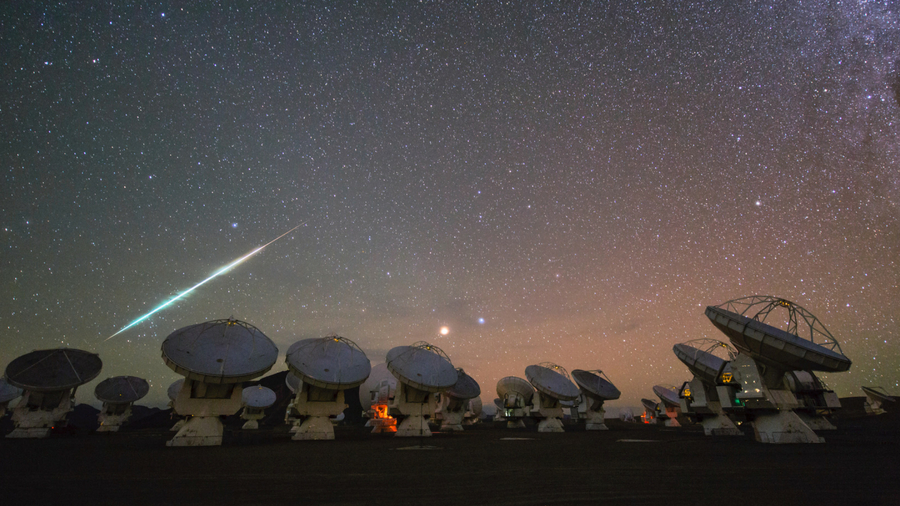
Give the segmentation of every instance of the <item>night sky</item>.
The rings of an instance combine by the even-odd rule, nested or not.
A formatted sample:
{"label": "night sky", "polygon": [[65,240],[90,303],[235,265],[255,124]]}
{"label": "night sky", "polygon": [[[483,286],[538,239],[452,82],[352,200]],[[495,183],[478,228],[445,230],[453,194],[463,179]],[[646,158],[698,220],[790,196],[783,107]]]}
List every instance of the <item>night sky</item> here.
{"label": "night sky", "polygon": [[[821,376],[840,396],[861,396],[860,385],[882,386],[900,395],[900,7],[892,1],[770,1],[749,2],[356,2],[226,2],[212,7],[184,6],[182,2],[4,2],[0,8],[0,156],[3,182],[0,203],[0,367],[34,349],[68,346],[99,353],[105,365],[99,377],[78,391],[79,402],[92,402],[97,381],[126,373],[152,381],[146,404],[164,405],[166,386],[180,377],[160,359],[160,344],[173,329],[229,316],[255,324],[284,352],[297,339],[339,334],[356,342],[376,365],[390,348],[423,340],[438,346],[480,383],[486,404],[495,397],[496,380],[546,360],[571,369],[602,369],[623,394],[609,406],[639,406],[655,384],[679,385],[692,376],[672,352],[673,344],[703,337],[725,339],[704,316],[704,307],[757,293],[790,299],[818,316],[854,363],[849,372]],[[234,260],[302,223],[300,227],[231,271],[107,342],[105,338]]]}

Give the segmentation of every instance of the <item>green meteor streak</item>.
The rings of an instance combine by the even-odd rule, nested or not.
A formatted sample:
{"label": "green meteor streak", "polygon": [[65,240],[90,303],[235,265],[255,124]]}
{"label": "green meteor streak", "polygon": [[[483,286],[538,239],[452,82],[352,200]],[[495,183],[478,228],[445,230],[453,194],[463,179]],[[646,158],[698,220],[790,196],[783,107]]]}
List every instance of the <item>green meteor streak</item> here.
{"label": "green meteor streak", "polygon": [[271,244],[305,224],[304,222],[281,235],[269,242],[255,249],[243,256],[216,271],[212,275],[190,288],[157,307],[150,312],[132,322],[104,340],[104,342],[110,339],[136,325],[180,299],[184,297],[199,287],[218,276],[227,272],[256,254]]}

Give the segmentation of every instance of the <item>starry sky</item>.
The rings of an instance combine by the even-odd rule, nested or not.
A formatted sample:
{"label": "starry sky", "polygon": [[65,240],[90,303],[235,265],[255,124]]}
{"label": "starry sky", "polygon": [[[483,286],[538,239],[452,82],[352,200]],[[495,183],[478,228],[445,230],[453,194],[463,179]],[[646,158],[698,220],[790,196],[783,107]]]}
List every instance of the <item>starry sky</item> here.
{"label": "starry sky", "polygon": [[[0,203],[0,367],[34,349],[68,346],[99,353],[105,365],[99,377],[78,391],[79,402],[92,402],[94,384],[107,377],[127,374],[147,378],[153,386],[145,404],[164,405],[167,385],[180,377],[160,359],[160,344],[175,328],[230,316],[258,326],[284,352],[295,340],[337,333],[356,342],[376,365],[390,348],[423,340],[438,346],[480,383],[486,404],[493,400],[497,380],[548,360],[569,369],[602,369],[623,394],[609,406],[639,406],[655,384],[679,385],[691,375],[672,353],[673,344],[703,337],[724,339],[703,314],[705,306],[757,293],[790,299],[818,316],[854,363],[849,372],[821,376],[840,396],[861,395],[860,384],[900,393],[900,9],[892,1],[610,1],[598,2],[421,1],[417,2],[223,2],[217,5],[176,2],[4,2],[0,8],[0,156],[3,180]],[[300,224],[296,230],[152,317],[109,340],[111,334],[248,252]]]}

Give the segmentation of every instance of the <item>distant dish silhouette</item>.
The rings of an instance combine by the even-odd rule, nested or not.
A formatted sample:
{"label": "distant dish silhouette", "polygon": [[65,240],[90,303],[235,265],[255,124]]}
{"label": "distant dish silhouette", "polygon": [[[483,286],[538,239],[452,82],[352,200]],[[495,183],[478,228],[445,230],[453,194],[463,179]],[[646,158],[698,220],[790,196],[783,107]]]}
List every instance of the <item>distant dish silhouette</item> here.
{"label": "distant dish silhouette", "polygon": [[294,399],[293,407],[304,420],[294,434],[293,440],[334,440],[334,428],[328,416],[340,416],[345,408],[344,399],[344,390],[358,386],[365,382],[371,371],[370,361],[362,350],[352,341],[343,337],[333,335],[325,337],[301,340],[292,345],[290,353],[285,358],[290,372],[300,378],[302,384]]}
{"label": "distant dish silhouette", "polygon": [[669,427],[680,427],[681,425],[677,418],[681,414],[680,407],[680,401],[677,388],[667,385],[656,385],[652,389],[661,402],[658,406],[664,411],[665,421],[665,425]]}
{"label": "distant dish silhouette", "polygon": [[186,378],[173,403],[173,408],[179,415],[191,415],[172,440],[168,441],[167,446],[203,446],[220,445],[222,441],[223,427],[219,417],[235,414],[242,406],[243,382],[251,380],[270,370],[278,356],[278,351],[274,343],[257,328],[243,321],[231,319],[215,320],[180,328],[169,335],[162,344],[163,361],[172,369]]}
{"label": "distant dish silhouette", "polygon": [[94,396],[103,403],[98,416],[99,427],[97,432],[116,432],[132,415],[131,404],[144,397],[149,391],[149,383],[144,379],[132,376],[118,376],[105,379],[95,387]]}
{"label": "distant dish silhouette", "polygon": [[644,409],[644,413],[642,416],[643,423],[648,424],[652,424],[657,422],[658,411],[658,407],[659,403],[650,399],[642,398],[641,401]]}
{"label": "distant dish silhouette", "polygon": [[866,396],[865,410],[867,414],[874,415],[883,414],[887,411],[884,408],[885,405],[892,406],[896,404],[896,398],[888,394],[884,388],[880,387],[870,387],[862,386],[861,388]]}
{"label": "distant dish silhouette", "polygon": [[285,376],[285,383],[288,388],[292,393],[296,393],[302,385],[302,380],[294,374],[289,371]]}
{"label": "distant dish silhouette", "polygon": [[536,415],[542,419],[538,425],[538,432],[563,432],[564,430],[561,419],[564,415],[561,401],[575,401],[580,394],[578,387],[572,382],[566,370],[559,365],[548,362],[529,366],[525,369],[526,377],[536,391],[531,412],[532,416]]}
{"label": "distant dish silhouette", "polygon": [[433,435],[426,421],[437,408],[437,400],[435,394],[453,386],[458,381],[458,373],[450,361],[449,357],[439,348],[426,342],[418,342],[410,346],[399,346],[388,351],[385,362],[388,368],[397,379],[399,383],[395,399],[395,404],[400,413],[406,416],[397,427],[396,436],[401,437],[421,436],[425,437]]}
{"label": "distant dish silhouette", "polygon": [[185,380],[183,378],[173,382],[167,389],[167,395],[170,400],[174,402],[178,395],[178,394],[183,386]]}
{"label": "distant dish silhouette", "polygon": [[571,371],[571,377],[581,390],[584,397],[584,405],[578,407],[579,412],[583,411],[586,422],[586,430],[608,430],[605,421],[605,412],[604,405],[605,401],[618,399],[622,393],[605,377],[601,370],[588,371],[578,369]]}
{"label": "distant dish silhouette", "polygon": [[498,406],[499,410],[497,415],[502,415],[502,419],[507,420],[507,428],[525,428],[524,418],[530,415],[531,405],[535,392],[534,387],[527,381],[521,378],[512,376],[501,378],[497,383],[496,390],[501,402]]}
{"label": "distant dish silhouette", "polygon": [[22,393],[21,389],[8,384],[4,378],[0,378],[0,417],[4,416],[9,402],[19,397]]}
{"label": "distant dish silhouette", "polygon": [[95,387],[95,397],[102,402],[107,403],[132,403],[144,397],[149,391],[149,383],[144,379],[132,376],[118,376],[105,379]]}
{"label": "distant dish silhouette", "polygon": [[463,430],[462,424],[469,406],[469,400],[478,397],[481,393],[480,385],[461,368],[457,369],[458,375],[458,379],[456,383],[442,394],[442,399],[441,414],[442,418],[441,431],[459,431]]}
{"label": "distant dish silhouette", "polygon": [[276,402],[277,397],[274,391],[262,385],[257,385],[244,388],[242,394],[242,398],[243,410],[240,417],[247,422],[243,425],[242,429],[247,430],[253,430],[258,429],[258,420],[262,419],[265,415],[265,409],[269,407]]}
{"label": "distant dish silhouette", "polygon": [[13,410],[12,419],[16,427],[7,437],[14,438],[41,438],[49,436],[51,428],[55,426],[65,426],[67,416],[74,406],[74,395],[77,387],[94,379],[99,373],[102,367],[102,363],[97,354],[75,349],[59,348],[34,351],[16,358],[7,365],[5,377],[8,384],[23,389],[23,397]]}

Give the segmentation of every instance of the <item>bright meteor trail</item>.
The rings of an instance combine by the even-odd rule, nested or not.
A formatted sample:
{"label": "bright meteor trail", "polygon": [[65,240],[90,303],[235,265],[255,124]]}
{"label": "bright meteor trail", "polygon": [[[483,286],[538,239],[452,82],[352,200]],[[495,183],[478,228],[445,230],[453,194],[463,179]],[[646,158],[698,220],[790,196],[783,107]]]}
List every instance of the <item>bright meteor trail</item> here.
{"label": "bright meteor trail", "polygon": [[213,273],[212,275],[190,288],[157,307],[150,312],[132,322],[104,340],[104,342],[134,326],[178,300],[182,298],[197,288],[218,276],[227,272],[261,251],[268,246],[302,226],[304,222],[281,235],[269,242],[255,249]]}

